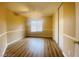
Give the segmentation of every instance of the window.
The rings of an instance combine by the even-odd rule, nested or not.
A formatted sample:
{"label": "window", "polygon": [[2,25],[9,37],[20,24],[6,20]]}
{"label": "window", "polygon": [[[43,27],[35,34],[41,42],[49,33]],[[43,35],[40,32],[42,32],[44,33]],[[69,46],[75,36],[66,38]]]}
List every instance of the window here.
{"label": "window", "polygon": [[31,20],[31,32],[41,32],[43,29],[43,21],[41,20]]}

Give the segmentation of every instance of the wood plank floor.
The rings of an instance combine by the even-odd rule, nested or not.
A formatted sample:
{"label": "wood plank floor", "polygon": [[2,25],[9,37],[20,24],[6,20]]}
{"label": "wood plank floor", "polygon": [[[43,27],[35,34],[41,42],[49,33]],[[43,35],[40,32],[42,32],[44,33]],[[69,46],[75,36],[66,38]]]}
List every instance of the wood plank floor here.
{"label": "wood plank floor", "polygon": [[56,44],[54,40],[47,38],[34,38],[31,37],[27,38],[20,40],[19,41],[12,44],[8,46],[4,55],[4,57],[63,57],[63,55],[61,51],[57,45]]}

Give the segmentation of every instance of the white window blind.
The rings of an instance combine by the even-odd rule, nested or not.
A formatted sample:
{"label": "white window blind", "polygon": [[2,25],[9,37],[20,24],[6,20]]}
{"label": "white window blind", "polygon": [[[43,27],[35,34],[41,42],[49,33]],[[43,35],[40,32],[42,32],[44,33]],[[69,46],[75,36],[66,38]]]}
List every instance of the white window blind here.
{"label": "white window blind", "polygon": [[31,32],[41,32],[43,29],[43,21],[41,20],[31,20]]}

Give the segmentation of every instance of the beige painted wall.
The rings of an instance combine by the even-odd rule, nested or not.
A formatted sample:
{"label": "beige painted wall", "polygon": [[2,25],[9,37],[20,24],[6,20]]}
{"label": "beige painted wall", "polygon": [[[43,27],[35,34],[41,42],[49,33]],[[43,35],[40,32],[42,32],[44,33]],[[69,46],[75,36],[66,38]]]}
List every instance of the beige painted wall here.
{"label": "beige painted wall", "polygon": [[[31,36],[44,37],[52,37],[52,16],[48,16],[44,17],[40,20],[43,20],[43,31],[41,32],[30,32],[30,27],[29,29],[30,26],[28,25],[30,25],[28,21],[29,19],[27,21],[26,26],[27,32],[27,36]],[[40,19],[40,18],[39,17],[39,19]]]}
{"label": "beige painted wall", "polygon": [[52,18],[52,29],[53,27],[52,31],[53,29],[52,34],[53,34],[52,37],[56,42],[57,44],[58,42],[58,9],[54,14]]}
{"label": "beige painted wall", "polygon": [[0,56],[2,56],[7,45],[7,37],[6,33],[7,29],[6,26],[7,28],[6,23],[6,11],[2,3],[0,3]]}
{"label": "beige painted wall", "polygon": [[74,4],[76,4],[76,37],[79,41],[79,2]]}
{"label": "beige painted wall", "polygon": [[[64,20],[63,27],[63,33],[72,37],[76,38],[76,24],[75,11],[75,3],[64,3],[63,6],[63,13],[64,17],[63,15]],[[74,50],[74,42],[71,38],[65,37],[64,38],[63,44],[64,42],[63,51],[69,56],[74,56],[75,51]]]}
{"label": "beige painted wall", "polygon": [[[74,50],[75,46],[74,46],[74,42],[72,38],[76,38],[76,18],[75,18],[75,3],[68,3],[68,2],[67,3],[63,3],[59,9],[59,45],[65,56],[74,56],[75,53],[75,50]],[[58,18],[57,13],[58,11],[54,15],[53,17],[54,19],[53,20],[56,20]],[[54,29],[55,32],[56,28],[55,27],[57,27],[57,24],[54,25],[55,27],[52,28]],[[57,33],[53,33],[56,36],[55,34]],[[55,21],[52,21],[55,22]],[[56,38],[55,39],[56,40]],[[57,22],[57,21],[56,22]]]}
{"label": "beige painted wall", "polygon": [[7,10],[7,33],[8,31],[7,38],[7,42],[10,43],[19,39],[22,39],[25,35],[25,27],[24,29],[25,23],[25,17],[22,16],[18,14],[16,14],[13,12],[9,10]]}
{"label": "beige painted wall", "polygon": [[64,29],[64,33],[69,35],[73,37],[76,37],[75,33],[76,35],[76,20],[75,15],[76,17],[75,12],[75,3],[64,3],[63,5],[64,9],[63,7],[64,11],[63,9],[64,15],[63,13],[64,17],[64,27],[63,25]]}
{"label": "beige painted wall", "polygon": [[25,20],[26,18],[20,15],[17,15],[13,12],[5,8],[5,4],[4,3],[0,3],[0,56],[3,56],[5,50],[8,44],[12,44],[11,43],[20,39],[24,38],[25,34],[25,27],[24,29],[25,25]]}
{"label": "beige painted wall", "polygon": [[59,26],[58,24],[59,28],[59,45],[63,51],[63,45],[64,47],[63,43],[64,45],[63,38],[63,26],[64,16],[63,18],[64,13],[63,10],[64,12],[63,7],[62,5],[59,9]]}
{"label": "beige painted wall", "polygon": [[[79,2],[77,3],[75,3],[76,9],[76,38],[79,42]],[[79,56],[79,45],[77,44],[75,44],[75,56]]]}

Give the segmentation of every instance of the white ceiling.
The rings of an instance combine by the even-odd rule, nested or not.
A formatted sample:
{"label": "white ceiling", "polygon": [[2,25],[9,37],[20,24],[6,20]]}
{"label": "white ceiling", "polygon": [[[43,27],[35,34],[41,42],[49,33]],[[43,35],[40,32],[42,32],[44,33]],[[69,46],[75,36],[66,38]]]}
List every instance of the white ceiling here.
{"label": "white ceiling", "polygon": [[14,3],[6,3],[6,7],[9,9],[14,11],[25,16],[35,12],[36,13],[42,14],[43,16],[47,16],[53,14],[57,9],[61,3],[62,2],[16,2]]}

